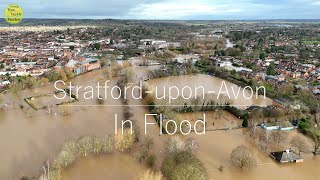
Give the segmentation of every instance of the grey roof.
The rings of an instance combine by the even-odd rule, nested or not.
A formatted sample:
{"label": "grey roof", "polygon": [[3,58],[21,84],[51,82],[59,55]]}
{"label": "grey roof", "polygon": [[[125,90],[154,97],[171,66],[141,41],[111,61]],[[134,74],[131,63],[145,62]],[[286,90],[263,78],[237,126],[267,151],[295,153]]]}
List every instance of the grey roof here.
{"label": "grey roof", "polygon": [[271,152],[271,154],[277,161],[282,162],[293,162],[297,160],[301,160],[303,158],[294,152],[295,151],[290,150],[286,150],[288,151],[275,152]]}

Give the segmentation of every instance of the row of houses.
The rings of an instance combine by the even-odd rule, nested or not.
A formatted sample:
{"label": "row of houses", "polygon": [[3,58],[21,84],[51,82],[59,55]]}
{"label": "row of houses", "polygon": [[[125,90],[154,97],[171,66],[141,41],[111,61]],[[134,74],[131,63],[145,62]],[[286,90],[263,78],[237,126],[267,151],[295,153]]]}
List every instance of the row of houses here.
{"label": "row of houses", "polygon": [[99,69],[101,66],[100,60],[95,58],[90,58],[80,57],[82,58],[70,59],[68,62],[65,66],[68,68],[70,68],[75,75],[77,75],[85,73],[89,71],[91,71],[95,69]]}
{"label": "row of houses", "polygon": [[172,47],[176,48],[181,46],[181,43],[179,42],[169,42],[162,40],[146,39],[141,39],[140,42],[142,44],[138,46],[138,49],[149,49],[153,48],[158,49],[163,49],[167,48]]}

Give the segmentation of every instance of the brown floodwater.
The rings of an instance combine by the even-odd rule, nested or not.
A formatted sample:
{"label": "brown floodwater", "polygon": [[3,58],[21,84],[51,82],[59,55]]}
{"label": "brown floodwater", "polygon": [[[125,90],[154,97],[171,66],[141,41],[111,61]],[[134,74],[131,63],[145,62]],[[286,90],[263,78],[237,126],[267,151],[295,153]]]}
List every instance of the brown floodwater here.
{"label": "brown floodwater", "polygon": [[[180,113],[176,115],[179,120],[187,120],[192,124],[193,124],[198,120],[203,118],[205,114],[206,124],[206,130],[208,131],[213,130],[230,128],[232,129],[241,127],[243,121],[229,112],[224,110],[216,110],[218,111],[204,112]],[[199,127],[200,131],[203,127]]]}
{"label": "brown floodwater", "polygon": [[62,180],[89,180],[87,179],[100,180],[113,179],[124,180],[137,179],[141,173],[143,173],[147,168],[140,163],[134,158],[127,154],[113,153],[115,154],[104,156],[91,156],[84,158],[80,158],[73,164],[69,167],[63,170],[62,175]]}
{"label": "brown floodwater", "polygon": [[[22,91],[18,96],[11,98],[7,96],[6,102],[13,102],[13,106],[9,103],[9,107],[5,110],[0,110],[0,141],[2,142],[0,150],[0,179],[14,179],[20,176],[27,176],[31,177],[39,174],[43,163],[49,159],[50,160],[55,157],[64,142],[71,139],[76,139],[86,135],[93,135],[101,137],[114,133],[114,116],[118,113],[118,119],[122,118],[122,107],[90,107],[86,105],[97,105],[96,100],[84,100],[80,97],[80,101],[74,103],[71,105],[84,105],[86,106],[63,107],[54,107],[50,108],[50,114],[45,110],[33,111],[23,100],[24,97],[34,96],[46,93],[51,93],[54,89],[53,83],[45,87]],[[97,77],[103,76],[102,71],[94,71],[75,78],[71,82],[84,86],[89,85],[96,85]],[[121,105],[121,101],[108,98],[104,104]],[[61,114],[62,111],[67,111],[69,115],[65,116]],[[19,104],[23,105],[25,109],[19,109]],[[116,83],[116,81],[111,82]]]}
{"label": "brown floodwater", "polygon": [[[302,153],[302,157],[304,158],[304,162],[299,164],[287,164],[285,165],[276,163],[272,158],[263,153],[249,141],[245,130],[239,129],[240,130],[221,131],[207,132],[205,136],[201,136],[193,135],[200,145],[199,150],[197,154],[199,158],[204,164],[207,170],[208,176],[209,179],[230,180],[230,179],[251,180],[256,180],[280,179],[297,180],[302,179],[319,180],[320,176],[319,172],[320,168],[320,157],[316,157],[312,155],[312,143],[304,137],[308,145],[307,147],[306,153]],[[233,149],[240,145],[244,145],[251,150],[256,158],[258,164],[256,168],[249,170],[239,170],[232,167],[230,163],[230,154]],[[283,148],[289,148],[291,147],[289,143],[290,139],[288,139]],[[289,138],[299,133],[294,132],[289,132]],[[217,170],[221,166],[223,167],[223,171]],[[302,136],[304,135],[298,134]]]}
{"label": "brown floodwater", "polygon": [[[162,78],[154,79],[147,81],[147,84],[151,87],[149,87],[153,93],[154,96],[156,96],[156,87],[157,89],[158,97],[166,96],[166,102],[169,102],[169,88],[172,87],[172,97],[177,97],[178,93],[173,86],[178,87],[180,96],[182,96],[182,91],[185,86],[191,87],[191,94],[189,88],[185,88],[184,93],[185,100],[190,96],[194,99],[196,92],[195,88],[202,87],[204,88],[204,93],[208,94],[219,102],[229,102],[233,105],[243,109],[252,105],[266,106],[272,104],[272,100],[269,98],[261,96],[256,96],[255,91],[250,99],[251,93],[248,89],[245,90],[242,88],[238,91],[240,87],[232,83],[217,77],[203,74],[197,74],[199,75],[194,75],[174,76]],[[203,94],[201,89],[200,91],[198,88],[197,93],[198,96]],[[222,93],[228,91],[230,98],[228,97],[227,93]],[[173,105],[175,100],[172,100]],[[219,93],[221,95],[218,97]]]}
{"label": "brown floodwater", "polygon": [[[41,165],[48,160],[52,160],[58,153],[62,145],[65,141],[87,135],[103,136],[114,133],[114,115],[118,114],[119,119],[122,118],[122,109],[120,100],[107,99],[104,104],[119,105],[114,107],[107,106],[103,107],[89,106],[97,104],[95,100],[81,100],[72,104],[78,106],[68,107],[71,115],[63,116],[60,108],[52,107],[49,115],[47,110],[32,111],[22,98],[53,92],[54,88],[52,84],[45,87],[22,91],[17,97],[6,96],[7,101],[11,102],[6,110],[0,111],[0,141],[2,142],[0,150],[0,179],[9,180],[25,175],[30,177],[39,175],[41,171]],[[305,161],[301,164],[279,165],[250,143],[243,129],[226,131],[211,131],[202,136],[192,135],[200,145],[197,155],[204,164],[207,170],[209,179],[271,179],[319,179],[320,158],[312,156],[309,149],[308,153],[303,154]],[[63,179],[132,179],[145,168],[136,162],[135,158],[124,154],[117,153],[111,156],[101,157],[92,156],[77,160],[73,165],[63,171]],[[155,168],[160,170],[161,162],[164,156],[163,150],[165,143],[170,136],[163,135],[159,137],[159,127],[155,125],[147,126],[147,135],[144,135],[144,115],[148,113],[147,107],[139,106],[132,106],[131,110],[141,129],[141,137],[150,136],[154,139],[154,145],[150,151],[157,156]],[[222,80],[215,77],[203,75],[189,76],[171,77],[152,80],[147,82],[159,86],[174,86],[181,87],[188,85],[201,85],[212,90],[217,90]],[[258,167],[248,171],[240,171],[231,167],[229,163],[229,156],[233,148],[243,144],[250,148],[258,159]],[[88,73],[74,78],[72,82],[83,86],[96,84],[104,75],[103,70]],[[272,103],[270,99],[238,100],[232,102],[248,106],[252,104],[265,105]],[[226,122],[220,122],[223,127],[236,120],[226,115]],[[197,114],[185,114],[184,118],[191,119],[201,117]],[[45,99],[34,100],[41,105],[49,102]],[[129,101],[130,105],[142,105],[141,101]],[[218,116],[213,113],[207,117],[214,119]],[[144,66],[139,72],[144,73],[148,70]],[[222,172],[218,171],[219,166],[225,167]],[[226,81],[227,86],[237,86],[233,84]],[[148,117],[148,122],[154,121],[152,117]],[[19,109],[19,104],[23,105],[25,109]],[[112,84],[116,83],[115,79]]]}

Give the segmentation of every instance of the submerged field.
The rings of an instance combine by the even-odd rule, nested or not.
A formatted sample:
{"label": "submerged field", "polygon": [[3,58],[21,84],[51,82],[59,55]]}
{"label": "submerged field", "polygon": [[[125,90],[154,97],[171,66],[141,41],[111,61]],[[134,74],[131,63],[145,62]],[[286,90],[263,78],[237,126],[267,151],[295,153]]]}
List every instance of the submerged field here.
{"label": "submerged field", "polygon": [[[121,119],[123,112],[121,101],[109,99],[104,104],[118,105],[114,107],[95,106],[97,100],[85,100],[81,99],[65,109],[58,107],[53,107],[50,114],[45,110],[33,111],[24,103],[23,98],[47,93],[54,91],[53,86],[49,86],[40,88],[22,91],[20,97],[8,97],[10,102],[14,102],[9,109],[0,111],[0,141],[3,142],[0,155],[0,179],[15,179],[20,176],[37,177],[41,172],[41,167],[44,162],[55,157],[65,141],[78,139],[82,136],[91,135],[99,137],[114,133],[114,115],[118,114]],[[306,159],[302,164],[279,165],[259,149],[249,138],[245,129],[227,130],[217,130],[227,127],[235,128],[240,126],[242,122],[236,117],[224,111],[207,112],[208,130],[205,135],[198,136],[193,133],[183,138],[193,137],[199,144],[199,149],[196,154],[205,166],[209,179],[243,179],[311,179],[320,179],[317,174],[320,163],[320,159],[311,155],[312,143],[308,142],[308,150],[301,155]],[[140,172],[145,170],[145,166],[138,163],[134,154],[127,154],[115,153],[109,156],[91,156],[78,159],[75,163],[63,170],[63,179],[67,180],[96,179],[135,179]],[[159,135],[159,125],[148,126],[147,135],[144,135],[144,115],[149,113],[148,108],[143,105],[141,101],[129,101],[129,105],[135,119],[142,130],[142,137],[151,137],[155,141],[151,151],[157,157],[154,168],[159,171],[165,155],[164,150],[167,140],[172,136],[166,135]],[[216,85],[221,83],[221,79],[205,75],[189,76],[172,77],[150,80],[149,85],[168,86],[172,85],[181,86],[186,84],[193,85],[201,85],[214,89]],[[241,171],[231,167],[229,161],[230,152],[239,145],[246,145],[257,158],[258,167],[247,171]],[[99,77],[103,77],[103,71],[99,70],[74,78],[72,82],[83,85],[94,85]],[[271,99],[262,99],[246,101],[242,99],[233,101],[244,106],[257,105],[267,105],[271,103]],[[185,113],[180,114],[182,118],[192,120],[200,119],[203,112]],[[286,141],[280,149],[290,148],[290,144]],[[138,72],[143,74],[147,70],[142,66]],[[34,101],[41,104],[48,104],[47,100]],[[65,117],[60,111],[66,111],[69,115]],[[19,104],[26,105],[24,109],[19,109]],[[290,138],[298,132],[290,132]],[[236,85],[227,82],[228,87]],[[149,117],[148,121],[154,121],[153,117]],[[218,167],[223,167],[221,172]]]}

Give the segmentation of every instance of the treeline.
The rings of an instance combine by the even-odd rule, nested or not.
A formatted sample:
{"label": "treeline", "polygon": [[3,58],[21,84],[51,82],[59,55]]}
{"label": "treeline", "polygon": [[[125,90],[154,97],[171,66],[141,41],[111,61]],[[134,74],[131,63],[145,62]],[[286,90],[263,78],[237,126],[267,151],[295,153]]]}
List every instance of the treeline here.
{"label": "treeline", "polygon": [[187,63],[181,64],[176,61],[172,61],[174,62],[167,63],[165,67],[165,69],[159,69],[151,71],[149,71],[148,76],[151,79],[166,77],[173,76],[177,76],[194,74],[198,73],[197,69],[191,63]]}
{"label": "treeline", "polygon": [[[291,102],[298,102],[304,104],[303,108],[310,112],[314,109],[319,109],[320,103],[320,97],[314,95],[308,90],[299,90],[295,89],[294,84],[284,83],[275,85],[270,83],[265,83],[253,80],[253,79],[240,76],[237,72],[233,71],[228,71],[214,65],[211,61],[205,60],[200,60],[195,63],[195,66],[199,68],[200,72],[210,74],[230,81],[240,86],[249,86],[253,88],[264,86],[266,90],[266,96],[274,99],[281,98],[286,99]],[[261,94],[264,92],[259,92],[257,93]]]}
{"label": "treeline", "polygon": [[22,90],[30,88],[33,88],[45,85],[49,83],[49,82],[53,82],[59,80],[67,81],[67,80],[72,78],[75,76],[74,73],[69,70],[64,68],[65,69],[57,70],[52,70],[39,77],[34,77],[29,75],[27,76],[23,76],[9,77],[10,82],[11,82],[9,86],[8,87],[9,91],[13,93],[13,94],[17,94]]}
{"label": "treeline", "polygon": [[62,177],[62,169],[67,167],[71,165],[78,158],[87,156],[91,154],[101,155],[104,154],[111,154],[115,148],[121,152],[130,151],[134,144],[135,140],[133,131],[132,135],[128,129],[123,132],[123,135],[120,129],[117,134],[113,137],[110,135],[105,136],[104,138],[100,138],[92,136],[85,136],[81,138],[76,141],[68,141],[62,146],[61,150],[52,162],[48,162],[43,165],[42,170],[42,175],[40,176],[40,180],[60,180]]}

